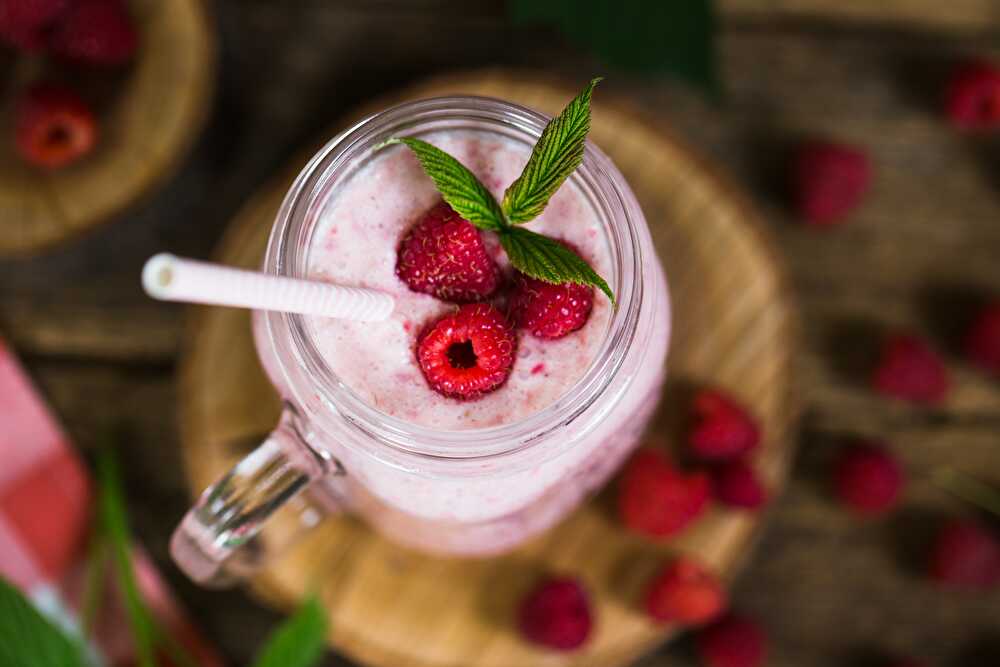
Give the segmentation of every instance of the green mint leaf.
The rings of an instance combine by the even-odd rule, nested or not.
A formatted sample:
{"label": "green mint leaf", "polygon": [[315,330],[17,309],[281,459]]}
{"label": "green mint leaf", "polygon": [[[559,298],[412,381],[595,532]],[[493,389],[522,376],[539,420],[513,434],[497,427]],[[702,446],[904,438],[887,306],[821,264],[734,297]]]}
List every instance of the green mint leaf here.
{"label": "green mint leaf", "polygon": [[316,596],[312,596],[287,620],[273,633],[255,662],[253,667],[310,667],[318,662],[324,651],[328,625],[327,613]]}
{"label": "green mint leaf", "polygon": [[669,74],[697,86],[714,97],[718,97],[719,89],[714,42],[715,26],[712,0],[631,0],[624,2],[612,0],[508,0],[508,10],[511,18],[518,23],[551,23],[570,40],[588,49],[605,64],[647,74]]}
{"label": "green mint leaf", "polygon": [[590,103],[593,89],[602,79],[596,78],[591,80],[585,89],[565,107],[559,116],[548,123],[534,147],[531,155],[521,175],[505,191],[501,207],[508,220],[515,224],[527,222],[538,216],[545,208],[550,198],[566,179],[582,162],[586,137],[590,127]]}
{"label": "green mint leaf", "polygon": [[0,576],[0,664],[22,667],[88,667],[89,663],[81,644],[68,636],[40,613],[24,596],[21,592]]}
{"label": "green mint leaf", "polygon": [[615,298],[610,288],[603,278],[572,250],[555,240],[522,227],[511,227],[500,233],[501,243],[511,263],[516,269],[529,276],[551,283],[573,282],[598,287],[615,304]]}
{"label": "green mint leaf", "polygon": [[426,142],[415,138],[392,138],[381,145],[404,144],[412,150],[444,199],[457,213],[480,229],[498,231],[507,226],[499,205],[493,195],[476,177],[471,171],[449,154]]}

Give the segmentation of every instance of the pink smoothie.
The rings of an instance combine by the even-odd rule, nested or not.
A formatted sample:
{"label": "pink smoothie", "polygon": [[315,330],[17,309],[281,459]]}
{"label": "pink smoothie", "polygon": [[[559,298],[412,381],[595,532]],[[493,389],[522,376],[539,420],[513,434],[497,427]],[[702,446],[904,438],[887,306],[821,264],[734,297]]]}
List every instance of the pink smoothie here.
{"label": "pink smoothie", "polygon": [[[517,359],[508,382],[498,390],[474,401],[463,402],[442,397],[426,384],[413,352],[420,331],[456,306],[411,290],[395,275],[396,251],[407,230],[441,197],[411,151],[401,146],[384,150],[334,194],[324,208],[310,245],[309,278],[380,289],[393,295],[397,305],[389,322],[375,324],[316,318],[309,320],[310,330],[319,351],[338,377],[364,400],[390,416],[441,430],[485,428],[519,420],[551,404],[576,382],[589,366],[605,337],[611,306],[609,300],[598,292],[591,317],[582,329],[554,342],[520,335]],[[519,175],[530,153],[526,147],[495,135],[467,132],[452,132],[428,135],[425,139],[454,156],[474,173],[500,199],[505,188]],[[527,227],[555,238],[570,240],[599,273],[608,277],[612,268],[599,219],[576,188],[567,184],[554,195],[544,212]],[[510,275],[510,266],[493,233],[482,234],[505,273]]]}
{"label": "pink smoothie", "polygon": [[[472,467],[442,460],[386,459],[384,445],[351,428],[307,386],[293,392],[278,367],[275,347],[265,331],[261,313],[255,319],[260,356],[273,381],[286,397],[296,395],[311,415],[306,437],[314,448],[326,450],[342,464],[347,476],[326,478],[312,488],[313,497],[353,510],[395,540],[430,551],[460,554],[490,554],[510,549],[554,524],[602,485],[635,447],[657,403],[663,376],[670,321],[666,282],[638,208],[634,208],[643,258],[636,277],[643,285],[636,328],[623,361],[598,399],[576,418],[558,425],[528,448],[512,441],[509,455],[482,458]],[[446,398],[428,388],[413,353],[420,330],[455,306],[409,290],[395,275],[396,250],[403,235],[440,196],[410,151],[403,146],[381,150],[327,193],[309,240],[308,275],[313,278],[385,290],[394,296],[398,305],[390,321],[370,324],[308,317],[307,330],[324,361],[353,392],[385,414],[434,432],[468,432],[471,440],[480,430],[512,425],[554,404],[586,374],[608,338],[613,312],[607,297],[596,292],[593,314],[583,328],[558,341],[542,341],[520,331],[518,356],[509,380],[501,388],[477,400],[464,402]],[[582,190],[568,181],[555,195],[542,215],[527,225],[532,230],[572,242],[597,271],[613,283],[614,267],[605,224]],[[498,196],[521,173],[531,147],[486,131],[450,130],[421,136],[455,156]],[[483,235],[505,271],[511,270],[491,233]]]}

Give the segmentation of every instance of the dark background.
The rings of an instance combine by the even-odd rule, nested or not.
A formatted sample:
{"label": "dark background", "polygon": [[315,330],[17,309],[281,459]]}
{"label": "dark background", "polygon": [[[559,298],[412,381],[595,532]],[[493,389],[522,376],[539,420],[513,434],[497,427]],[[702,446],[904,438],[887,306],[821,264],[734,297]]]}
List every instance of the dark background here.
{"label": "dark background", "polygon": [[[158,250],[207,258],[233,212],[295,154],[328,133],[338,117],[361,102],[427,75],[492,64],[546,69],[580,82],[599,72],[609,76],[605,87],[670,122],[685,139],[754,196],[786,258],[804,324],[798,376],[806,407],[794,477],[772,509],[769,526],[735,587],[735,604],[761,618],[773,636],[772,665],[783,667],[863,666],[887,649],[926,657],[933,665],[1000,665],[1000,595],[940,592],[921,580],[919,558],[938,517],[969,511],[939,493],[927,477],[945,463],[1000,478],[1000,389],[954,362],[957,389],[945,410],[921,411],[874,399],[859,373],[880,330],[909,327],[948,343],[980,294],[1000,294],[1000,138],[960,136],[943,124],[938,109],[942,81],[952,64],[970,54],[1000,56],[1000,26],[989,3],[957,0],[942,8],[931,2],[723,2],[718,37],[724,104],[714,106],[688,87],[607,70],[545,28],[511,28],[500,0],[316,0],[287,3],[245,0],[210,4],[220,35],[221,58],[216,102],[205,132],[174,180],[118,221],[32,260],[0,261],[0,328],[15,347],[81,448],[92,451],[105,424],[125,419],[129,434],[122,453],[134,528],[204,631],[236,665],[244,664],[278,617],[240,592],[203,592],[184,580],[166,557],[168,535],[188,503],[178,457],[174,376],[183,309],[149,301],[139,291],[141,262]],[[847,227],[823,235],[797,225],[783,206],[781,168],[791,144],[816,133],[868,146],[878,175],[870,198]],[[888,438],[913,477],[903,509],[888,519],[858,523],[830,502],[825,486],[827,463],[841,441],[857,434]],[[645,667],[694,665],[683,640],[640,663]]]}

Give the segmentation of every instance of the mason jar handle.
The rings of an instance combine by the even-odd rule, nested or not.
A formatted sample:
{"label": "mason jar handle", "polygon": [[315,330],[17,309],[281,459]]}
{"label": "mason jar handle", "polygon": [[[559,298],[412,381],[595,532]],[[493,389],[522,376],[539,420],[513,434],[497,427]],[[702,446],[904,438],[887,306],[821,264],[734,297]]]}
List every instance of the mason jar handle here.
{"label": "mason jar handle", "polygon": [[[175,530],[170,543],[171,555],[180,568],[193,580],[201,585],[221,587],[231,585],[248,576],[278,549],[266,547],[259,536],[268,519],[317,479],[329,474],[343,474],[343,470],[335,459],[312,448],[298,431],[295,410],[286,405],[279,424],[255,450],[241,460],[224,476],[206,489]],[[292,532],[303,532],[312,525],[305,525]],[[284,547],[290,541],[286,536]]]}

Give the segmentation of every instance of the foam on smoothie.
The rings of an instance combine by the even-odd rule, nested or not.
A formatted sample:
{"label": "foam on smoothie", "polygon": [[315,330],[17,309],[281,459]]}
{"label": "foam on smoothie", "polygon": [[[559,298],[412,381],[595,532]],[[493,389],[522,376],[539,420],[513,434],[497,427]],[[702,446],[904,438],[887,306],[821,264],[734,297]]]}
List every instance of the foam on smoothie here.
{"label": "foam on smoothie", "polygon": [[[505,386],[474,401],[463,402],[440,396],[426,384],[414,354],[418,334],[431,322],[454,309],[454,305],[411,291],[395,274],[396,252],[401,239],[418,218],[441,197],[411,151],[402,146],[384,149],[332,193],[324,206],[311,242],[308,277],[387,291],[396,298],[396,308],[390,320],[376,324],[308,317],[307,329],[324,360],[343,382],[367,402],[390,416],[436,429],[455,430],[491,427],[520,420],[550,405],[575,384],[590,365],[605,335],[612,305],[598,290],[592,314],[585,327],[557,341],[544,341],[519,331],[518,359]],[[530,154],[530,147],[496,135],[471,131],[450,131],[421,137],[451,154],[467,167],[500,199],[505,188],[519,175]],[[566,182],[552,198],[544,212],[526,226],[534,231],[571,242],[598,273],[609,279],[612,267],[608,247],[597,215],[577,188]],[[485,243],[509,277],[511,269],[494,235],[484,231]]]}

